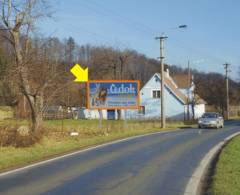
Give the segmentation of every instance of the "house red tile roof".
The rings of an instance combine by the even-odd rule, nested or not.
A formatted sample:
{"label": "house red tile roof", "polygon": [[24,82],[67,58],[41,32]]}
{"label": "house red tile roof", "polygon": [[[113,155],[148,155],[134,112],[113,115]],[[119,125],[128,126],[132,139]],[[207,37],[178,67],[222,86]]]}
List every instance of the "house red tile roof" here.
{"label": "house red tile roof", "polygon": [[[180,99],[184,104],[187,104],[187,99],[188,99],[186,95],[181,92],[176,84],[170,76],[166,75],[165,78],[165,85],[174,93],[176,97]],[[161,78],[160,75],[161,74],[158,74],[159,78]]]}
{"label": "house red tile roof", "polygon": [[183,89],[189,89],[191,86],[192,78],[191,80],[192,76],[191,74],[190,77],[190,83],[188,79],[188,74],[175,74],[170,76],[172,77],[172,78],[176,84],[177,84],[178,88]]}
{"label": "house red tile roof", "polygon": [[175,94],[176,96],[182,100],[184,104],[187,104],[187,97],[175,86],[177,85],[174,85],[173,81],[170,79],[166,77],[165,78],[165,82],[168,86]]}

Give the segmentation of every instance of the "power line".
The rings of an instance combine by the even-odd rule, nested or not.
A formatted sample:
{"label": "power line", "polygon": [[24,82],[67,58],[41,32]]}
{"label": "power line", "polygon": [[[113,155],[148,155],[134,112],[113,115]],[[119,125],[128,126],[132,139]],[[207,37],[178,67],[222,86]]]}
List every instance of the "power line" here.
{"label": "power line", "polygon": [[[96,39],[97,36],[100,39],[106,41],[104,40],[108,40],[107,43],[108,41],[110,46],[110,43],[117,41],[118,42],[126,48],[130,47],[129,46],[129,45],[125,43],[120,41],[121,40],[114,40],[112,37],[109,41],[109,35],[108,37],[100,33],[94,32],[93,32],[82,26],[78,26],[72,25],[70,22],[68,25],[75,29],[75,32],[81,34],[82,32],[83,31],[84,31],[93,38]],[[66,27],[60,23],[59,26],[62,26],[64,28]],[[105,44],[104,42],[103,45]]]}
{"label": "power line", "polygon": [[[100,33],[93,32],[89,30],[82,26],[77,26],[70,24],[72,23],[67,24],[69,25],[73,28],[74,28],[77,33],[82,33],[82,31],[85,31],[89,35],[94,38],[98,37],[99,38],[102,40],[109,40],[109,41],[107,42],[109,43],[104,43],[102,44],[107,44],[112,45],[111,43],[115,40],[113,39],[111,40],[108,39],[110,38]],[[219,58],[218,58],[203,52],[202,52],[199,50],[192,47],[183,47],[178,44],[175,45],[181,48],[185,48],[187,50],[191,50],[191,52],[200,53],[202,53],[204,56],[205,57],[212,59],[216,61],[221,62],[224,60]],[[129,48],[129,45],[128,45],[118,40],[118,42],[120,42],[120,44],[127,48]],[[59,25],[60,25],[64,28],[66,27],[64,26],[60,23]],[[178,40],[177,42],[179,42]]]}
{"label": "power line", "polygon": [[[114,10],[108,8],[102,4],[101,3],[90,0],[89,1],[81,2],[82,4],[97,15],[99,16],[100,15],[109,18],[109,16],[119,22],[119,20],[122,24],[135,30],[135,31],[143,33],[149,36],[152,36],[157,31],[153,29],[153,28],[132,19],[121,15]],[[185,42],[184,47],[180,47],[184,49],[195,53],[202,54],[208,58],[213,59],[213,60],[218,62],[222,62],[223,60],[218,57],[211,55],[200,50],[192,47],[187,48]],[[100,38],[105,40],[109,40],[109,37],[105,36],[99,33],[92,32],[81,26],[80,29],[90,34],[94,37],[96,36]],[[128,47],[130,46],[124,43],[124,44],[122,44]],[[74,26],[75,29],[80,27],[78,27]],[[176,28],[170,28],[172,30]],[[180,45],[176,45],[174,46],[178,46]]]}
{"label": "power line", "polygon": [[[135,30],[136,31],[144,33],[148,35],[149,36],[151,36],[157,32],[157,31],[146,25],[136,21],[133,21],[131,18],[125,17],[119,14],[115,11],[104,6],[98,2],[97,2],[90,0],[86,2],[85,2],[84,6],[85,6],[96,14],[98,15],[102,15],[109,18],[108,16],[112,16],[119,21],[120,21],[125,25]],[[186,46],[184,42],[184,47],[180,47],[183,48],[185,48],[186,50],[195,51],[195,53],[204,53],[204,52],[198,49],[192,47],[187,49]],[[205,53],[204,56],[206,56],[209,58],[214,59],[214,61],[222,62],[223,60]],[[171,28],[168,29],[171,30],[172,30],[180,27],[185,25],[180,25],[179,27]],[[95,8],[99,8],[100,6],[101,10]],[[88,4],[91,3],[92,5],[92,6]],[[165,32],[169,32],[167,31],[162,31]]]}
{"label": "power line", "polygon": [[[131,29],[133,29],[138,32],[146,34],[151,37],[154,33],[155,35],[156,30],[153,29],[145,24],[143,24],[139,22],[133,21],[133,19],[127,17],[123,17],[123,16],[119,14],[115,11],[105,7],[101,4],[92,1],[88,2],[90,1],[86,2],[85,2],[84,6],[91,10],[93,12],[95,12],[95,14],[107,17],[109,20],[109,16],[111,16],[112,19],[115,18],[115,20],[119,21],[124,25],[130,28]],[[97,8],[101,7],[101,10],[97,9],[96,10],[96,6]],[[91,3],[92,5],[92,6],[88,4]],[[81,3],[83,3],[82,1]]]}
{"label": "power line", "polygon": [[[183,49],[187,51],[190,51],[194,53],[199,54],[204,57],[209,58],[220,63],[226,60],[223,60],[225,59],[220,58],[208,53],[203,51],[203,50],[200,49],[195,47],[187,46],[186,43],[183,42],[178,40],[174,40],[174,42],[178,43],[173,45],[175,46],[173,47],[178,47]],[[171,45],[171,40],[170,43]]]}
{"label": "power line", "polygon": [[[144,31],[148,33],[155,34],[156,31],[157,30],[144,23],[141,23],[141,22],[131,18],[127,17],[124,14],[124,16],[117,13],[116,10],[114,10],[104,7],[101,3],[101,7],[105,9],[106,10],[107,10],[112,13],[113,16],[117,16],[122,20],[126,22],[132,26],[133,25],[137,28],[142,31],[144,27]],[[94,2],[96,5],[100,5],[99,1],[98,3]],[[92,0],[87,1],[89,2],[89,1],[93,2],[94,1]]]}
{"label": "power line", "polygon": [[[77,33],[78,35],[82,33],[83,31],[87,33],[88,35],[92,37],[92,39],[94,38],[96,42],[100,40],[95,39],[97,38],[96,37],[101,40],[108,40],[107,42],[97,43],[96,44],[96,45],[103,46],[108,46],[113,47],[117,49],[122,50],[129,48],[129,45],[125,43],[120,41],[121,40],[113,40],[115,39],[109,40],[109,37],[105,36],[100,33],[93,32],[89,30],[88,29],[81,26],[77,26],[73,25],[70,23],[67,25],[70,26],[70,27],[76,29],[73,32]],[[57,23],[58,27],[60,27],[65,29],[67,27],[65,26],[61,23],[59,23],[58,25]],[[118,43],[117,47],[114,47],[112,44],[112,42],[116,42],[116,41],[118,42],[117,45]],[[119,46],[120,43],[120,48]]]}

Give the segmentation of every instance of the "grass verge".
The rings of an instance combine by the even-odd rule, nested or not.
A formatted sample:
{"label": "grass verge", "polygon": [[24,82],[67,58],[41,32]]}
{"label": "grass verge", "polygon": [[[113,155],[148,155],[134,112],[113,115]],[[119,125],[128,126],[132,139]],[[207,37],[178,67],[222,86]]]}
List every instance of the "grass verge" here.
{"label": "grass verge", "polygon": [[215,195],[239,195],[240,193],[240,136],[237,136],[224,147],[220,155],[216,165],[210,186],[207,192],[207,194]]}
{"label": "grass verge", "polygon": [[[140,135],[148,133],[157,132],[164,130],[169,130],[184,127],[188,127],[192,124],[185,124],[181,122],[169,122],[166,129],[160,129],[160,121],[128,121],[127,124],[122,121],[104,121],[101,129],[98,128],[98,120],[72,120],[68,119],[63,121],[59,120],[44,121],[43,126],[49,130],[49,131],[40,142],[30,147],[25,148],[5,147],[0,147],[0,172],[19,167],[35,162],[73,151],[97,145],[111,141],[133,136]],[[79,136],[73,137],[69,135],[71,131],[79,132]],[[14,121],[14,123],[24,125],[28,123],[25,121]],[[6,121],[3,123],[13,123],[13,121]]]}

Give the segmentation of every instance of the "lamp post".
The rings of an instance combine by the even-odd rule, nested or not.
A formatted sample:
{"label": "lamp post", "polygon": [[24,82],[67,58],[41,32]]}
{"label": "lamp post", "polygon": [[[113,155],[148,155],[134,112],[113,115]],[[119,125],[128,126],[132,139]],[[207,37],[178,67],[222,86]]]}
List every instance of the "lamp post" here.
{"label": "lamp post", "polygon": [[[155,37],[156,40],[160,40],[160,68],[161,72],[160,70],[161,82],[161,91],[160,95],[161,103],[160,108],[161,106],[161,128],[165,128],[166,126],[165,109],[164,92],[165,81],[164,68],[164,58],[163,54],[164,46],[164,40],[168,38],[167,36],[163,36],[165,34],[163,33],[162,32],[162,36],[159,37]],[[180,25],[176,28],[187,28],[187,25]]]}

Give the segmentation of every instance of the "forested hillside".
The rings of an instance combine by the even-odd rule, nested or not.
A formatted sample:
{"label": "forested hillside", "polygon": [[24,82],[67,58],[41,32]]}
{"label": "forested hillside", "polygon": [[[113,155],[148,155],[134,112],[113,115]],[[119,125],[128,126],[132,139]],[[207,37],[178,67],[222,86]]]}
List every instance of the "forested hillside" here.
{"label": "forested hillside", "polygon": [[[105,46],[80,45],[76,43],[72,37],[62,41],[55,37],[41,38],[43,37],[35,37],[30,40],[31,50],[31,60],[28,66],[28,73],[31,83],[37,90],[44,85],[43,95],[44,105],[86,106],[85,91],[85,84],[73,84],[74,77],[70,73],[70,69],[76,62],[85,67],[89,66],[89,79],[127,79],[140,80],[142,86],[155,72],[159,72],[159,64],[158,60],[149,58],[142,54],[130,49],[122,50]],[[1,31],[0,57],[1,79],[0,85],[1,105],[5,105],[16,106],[19,102],[22,96],[19,89],[18,82],[15,76],[16,70],[14,65],[11,53],[14,52],[11,48],[9,44],[3,37],[8,36],[7,31]],[[194,81],[196,85],[196,93],[201,97],[209,104],[221,109],[225,107],[225,89],[224,84],[225,80],[224,76],[218,73],[206,73],[195,70],[191,70],[194,77]],[[239,101],[239,85],[236,81],[230,80],[230,104],[234,105],[238,105]],[[183,69],[173,65],[166,65],[171,74],[183,74],[187,73],[187,69]]]}

